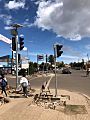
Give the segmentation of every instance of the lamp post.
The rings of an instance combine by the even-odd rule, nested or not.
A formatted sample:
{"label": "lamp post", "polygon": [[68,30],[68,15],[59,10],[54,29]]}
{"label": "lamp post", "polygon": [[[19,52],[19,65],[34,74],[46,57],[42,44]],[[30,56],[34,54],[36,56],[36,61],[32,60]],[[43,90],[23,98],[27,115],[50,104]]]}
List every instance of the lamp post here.
{"label": "lamp post", "polygon": [[15,35],[16,47],[16,89],[18,86],[18,33],[17,29],[23,26],[19,24],[14,24],[12,25],[13,29],[11,29],[11,33],[14,37]]}

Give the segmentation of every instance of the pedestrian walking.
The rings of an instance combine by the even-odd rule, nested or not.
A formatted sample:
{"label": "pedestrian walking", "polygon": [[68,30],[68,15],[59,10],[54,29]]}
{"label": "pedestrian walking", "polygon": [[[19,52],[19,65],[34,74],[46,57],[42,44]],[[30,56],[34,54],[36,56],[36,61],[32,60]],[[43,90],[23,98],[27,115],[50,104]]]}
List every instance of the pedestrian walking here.
{"label": "pedestrian walking", "polygon": [[87,68],[86,75],[87,76],[89,76],[89,68]]}
{"label": "pedestrian walking", "polygon": [[28,80],[26,78],[26,74],[23,74],[21,80],[20,78],[20,83],[23,89],[24,96],[27,97],[28,97],[27,94],[28,82]]}
{"label": "pedestrian walking", "polygon": [[2,89],[1,94],[3,94],[3,92],[4,92],[7,98],[6,88],[7,84],[7,80],[5,76],[3,75],[5,74],[1,74],[0,82],[2,83],[0,83],[1,87],[1,91]]}

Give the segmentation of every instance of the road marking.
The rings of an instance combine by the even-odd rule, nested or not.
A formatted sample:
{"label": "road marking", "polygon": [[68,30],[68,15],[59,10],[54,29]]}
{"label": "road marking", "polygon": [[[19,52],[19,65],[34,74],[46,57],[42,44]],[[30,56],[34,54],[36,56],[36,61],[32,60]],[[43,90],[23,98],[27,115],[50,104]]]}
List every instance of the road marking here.
{"label": "road marking", "polygon": [[47,83],[45,87],[45,90],[48,88],[51,81],[54,75],[55,74],[51,74],[51,76]]}

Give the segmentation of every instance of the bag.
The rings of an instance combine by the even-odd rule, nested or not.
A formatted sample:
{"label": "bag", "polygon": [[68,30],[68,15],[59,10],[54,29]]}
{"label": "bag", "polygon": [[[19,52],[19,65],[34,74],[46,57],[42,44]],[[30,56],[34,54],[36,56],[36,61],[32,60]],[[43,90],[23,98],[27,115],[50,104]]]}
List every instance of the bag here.
{"label": "bag", "polygon": [[3,79],[2,78],[1,85],[1,86],[6,87],[7,85],[7,81],[6,81]]}
{"label": "bag", "polygon": [[22,85],[22,87],[27,87],[27,83],[25,82],[23,82]]}

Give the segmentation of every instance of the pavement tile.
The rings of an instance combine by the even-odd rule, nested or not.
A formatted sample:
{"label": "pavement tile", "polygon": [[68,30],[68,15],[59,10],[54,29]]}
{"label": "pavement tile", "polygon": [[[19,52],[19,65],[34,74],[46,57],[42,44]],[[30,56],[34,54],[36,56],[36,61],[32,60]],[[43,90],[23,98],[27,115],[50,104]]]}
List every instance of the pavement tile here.
{"label": "pavement tile", "polygon": [[38,119],[41,120],[57,120],[58,118],[58,114],[60,113],[54,110],[48,109],[46,109],[44,110],[43,111],[40,118]]}
{"label": "pavement tile", "polygon": [[[66,114],[62,111],[55,110],[48,108],[50,109],[45,109],[45,107],[37,106],[37,105],[32,103],[32,97],[26,98],[11,98],[11,102],[7,104],[5,104],[1,106],[0,107],[0,120],[8,120],[6,119],[11,120],[90,120],[90,106],[88,101],[89,99],[88,100],[82,95],[78,93],[72,92],[65,90],[58,90],[58,95],[70,95],[70,100],[67,99],[66,103],[72,105],[85,105],[87,110],[87,114]],[[51,90],[52,94],[54,94],[54,90]],[[40,92],[38,91],[40,90],[36,90],[36,93]]]}

